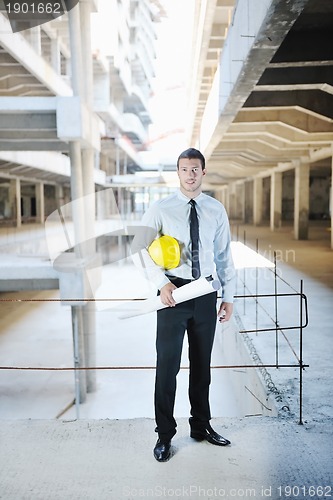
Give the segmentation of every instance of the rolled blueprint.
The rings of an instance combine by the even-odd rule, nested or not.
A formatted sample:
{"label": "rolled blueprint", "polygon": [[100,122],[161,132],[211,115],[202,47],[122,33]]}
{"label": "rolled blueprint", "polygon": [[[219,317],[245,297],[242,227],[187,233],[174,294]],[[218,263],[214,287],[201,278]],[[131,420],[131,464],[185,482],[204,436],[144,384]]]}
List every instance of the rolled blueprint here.
{"label": "rolled blueprint", "polygon": [[[205,278],[200,278],[174,290],[172,294],[176,304],[217,291],[221,286],[218,280],[207,281]],[[161,302],[160,295],[146,300],[141,303],[140,308],[128,310],[119,316],[120,319],[125,319],[145,314],[168,307]]]}

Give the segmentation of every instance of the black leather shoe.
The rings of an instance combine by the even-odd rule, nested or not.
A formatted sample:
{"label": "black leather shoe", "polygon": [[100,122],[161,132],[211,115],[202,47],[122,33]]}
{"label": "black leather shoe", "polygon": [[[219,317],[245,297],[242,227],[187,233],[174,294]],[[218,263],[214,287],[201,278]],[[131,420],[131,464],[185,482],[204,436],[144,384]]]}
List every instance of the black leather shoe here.
{"label": "black leather shoe", "polygon": [[210,427],[210,426],[202,430],[192,430],[190,436],[198,441],[202,441],[205,440],[212,444],[220,446],[226,446],[231,444],[231,442],[217,433]]}
{"label": "black leather shoe", "polygon": [[171,457],[171,453],[170,448],[171,450],[171,441],[163,442],[159,439],[158,439],[155,446],[153,451],[155,459],[160,462],[164,462],[168,461]]}

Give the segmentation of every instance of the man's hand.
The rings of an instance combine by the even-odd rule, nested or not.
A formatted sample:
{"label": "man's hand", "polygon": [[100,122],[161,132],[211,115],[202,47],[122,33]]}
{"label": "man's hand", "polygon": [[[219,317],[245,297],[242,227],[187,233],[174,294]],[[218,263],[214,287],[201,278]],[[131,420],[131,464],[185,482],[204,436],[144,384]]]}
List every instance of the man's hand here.
{"label": "man's hand", "polygon": [[173,284],[170,282],[162,287],[160,290],[160,294],[161,302],[169,307],[173,307],[177,304],[176,303],[172,296],[172,291],[176,289],[177,287]]}
{"label": "man's hand", "polygon": [[218,312],[219,322],[225,322],[229,320],[232,314],[233,310],[233,303],[223,302],[222,303]]}

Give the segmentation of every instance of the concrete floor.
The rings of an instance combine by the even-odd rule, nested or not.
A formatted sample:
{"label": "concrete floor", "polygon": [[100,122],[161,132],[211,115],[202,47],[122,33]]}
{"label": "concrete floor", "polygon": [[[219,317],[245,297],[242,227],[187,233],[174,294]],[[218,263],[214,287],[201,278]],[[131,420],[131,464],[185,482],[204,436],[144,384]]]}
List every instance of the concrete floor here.
{"label": "concrete floor", "polygon": [[[225,449],[194,442],[188,437],[186,390],[186,381],[180,379],[177,403],[178,433],[173,442],[174,457],[167,464],[158,464],[151,454],[156,437],[152,412],[152,371],[106,372],[98,379],[98,391],[80,408],[81,420],[76,420],[75,409],[71,408],[61,419],[55,420],[55,415],[73,400],[73,377],[71,373],[1,371],[0,439],[1,443],[0,470],[0,498],[8,500],[27,499],[121,499],[173,497],[186,498],[328,498],[333,495],[332,418],[332,342],[333,254],[329,247],[329,235],[324,228],[311,228],[309,241],[293,241],[290,226],[274,233],[263,227],[238,226],[239,240],[245,230],[247,243],[254,246],[258,237],[260,251],[269,259],[273,250],[280,252],[278,265],[283,278],[297,289],[302,277],[309,304],[309,325],[304,331],[304,361],[311,366],[304,371],[303,426],[298,426],[298,370],[270,370],[273,381],[288,402],[291,412],[278,418],[237,416],[237,408],[233,407],[232,394],[222,396],[214,390],[224,382],[213,378],[212,388],[213,426],[232,441],[232,446]],[[18,303],[2,302],[0,320],[0,366],[16,366],[20,363],[67,366],[71,363],[71,339],[69,310],[53,303],[44,303],[42,309],[35,303]],[[152,365],[154,358],[154,315],[130,320],[126,328],[114,321],[115,312],[100,306],[97,316],[100,325],[97,355],[99,363],[138,365],[138,352],[142,363]],[[268,335],[251,336],[257,351],[263,359],[271,355],[272,347]],[[253,324],[253,305],[245,305],[240,300],[237,306],[239,316],[245,325]],[[279,306],[288,324],[295,308],[291,303]],[[271,285],[265,271],[261,271],[260,290],[267,290]],[[24,292],[25,297],[55,296],[56,292]],[[247,287],[253,288],[253,272],[249,270],[245,272]],[[132,291],[144,296],[151,291],[141,285]],[[131,270],[124,266],[121,271],[123,275],[130,272],[129,283],[135,283]],[[287,356],[285,347],[281,347],[281,356]],[[228,411],[224,412],[227,400],[231,403]],[[243,286],[239,280],[238,293],[242,292]],[[103,294],[103,284],[98,294]],[[120,384],[120,375],[125,384]]]}

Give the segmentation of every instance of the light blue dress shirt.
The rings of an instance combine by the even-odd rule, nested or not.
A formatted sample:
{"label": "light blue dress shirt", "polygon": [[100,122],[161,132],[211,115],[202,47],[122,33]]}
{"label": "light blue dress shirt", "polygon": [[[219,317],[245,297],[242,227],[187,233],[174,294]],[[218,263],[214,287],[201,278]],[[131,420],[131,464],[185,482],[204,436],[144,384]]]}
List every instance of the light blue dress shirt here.
{"label": "light blue dress shirt", "polygon": [[[167,271],[168,275],[174,276],[186,279],[192,279],[191,246],[189,220],[191,207],[189,203],[190,199],[179,190],[176,192],[154,203],[143,216],[142,223],[144,227],[151,228],[149,241],[145,241],[145,247],[141,246],[138,238],[132,248],[134,261],[137,266],[143,268],[147,279],[151,281],[160,289],[169,282],[164,270],[155,264],[148,254],[147,248],[155,236],[169,235],[175,238],[179,243],[181,251],[180,263],[178,267]],[[233,302],[233,297],[235,293],[235,270],[231,253],[230,242],[230,230],[228,217],[225,208],[220,202],[201,192],[195,199],[199,223],[199,253],[201,276],[217,276],[222,286],[222,297],[225,302]]]}

